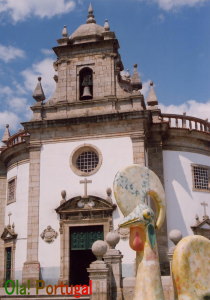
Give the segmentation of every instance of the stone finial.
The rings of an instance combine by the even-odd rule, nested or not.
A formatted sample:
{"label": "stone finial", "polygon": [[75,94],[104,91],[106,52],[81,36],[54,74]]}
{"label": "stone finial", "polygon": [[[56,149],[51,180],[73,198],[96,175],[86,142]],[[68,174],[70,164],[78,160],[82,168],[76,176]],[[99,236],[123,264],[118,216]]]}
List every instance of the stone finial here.
{"label": "stone finial", "polygon": [[66,202],[66,191],[64,190],[62,190],[61,193],[62,198],[60,202],[60,204],[64,204],[62,203]]}
{"label": "stone finial", "polygon": [[107,19],[106,18],[104,25],[104,30],[106,31],[110,31],[110,27]]}
{"label": "stone finial", "polygon": [[150,88],[149,93],[147,98],[147,102],[148,106],[153,106],[158,105],[158,102],[156,94],[154,89],[154,85],[152,81],[150,83]]}
{"label": "stone finial", "polygon": [[102,259],[104,255],[107,251],[107,244],[106,242],[101,240],[98,240],[94,242],[92,246],[92,251],[93,253],[99,261],[102,260]]}
{"label": "stone finial", "polygon": [[176,246],[181,239],[182,239],[182,234],[180,230],[174,229],[175,230],[171,230],[169,233],[169,238]]}
{"label": "stone finial", "polygon": [[182,238],[182,234],[179,230],[175,229],[169,232],[169,239],[175,244],[171,247],[170,248],[168,252],[168,256],[170,264],[170,273],[172,276],[172,260],[173,256],[176,246],[178,243]]}
{"label": "stone finial", "polygon": [[131,77],[131,83],[133,90],[138,91],[140,89],[142,89],[142,84],[140,76],[137,69],[138,65],[136,64],[134,64],[133,75]]}
{"label": "stone finial", "polygon": [[94,16],[93,12],[94,14],[93,8],[91,2],[88,9],[88,15],[86,23],[88,24],[92,23],[96,23]]}
{"label": "stone finial", "polygon": [[111,203],[112,203],[112,197],[111,199],[112,191],[110,187],[106,189],[107,196],[106,200]]}
{"label": "stone finial", "polygon": [[131,75],[130,74],[130,70],[128,68],[125,73],[125,76],[130,79]]}
{"label": "stone finial", "polygon": [[68,32],[67,27],[65,24],[64,27],[62,31],[62,36],[65,38],[69,37],[68,36]]}
{"label": "stone finial", "polygon": [[200,224],[200,222],[198,214],[196,214],[195,218],[196,222],[195,226],[196,225]]}
{"label": "stone finial", "polygon": [[45,96],[42,88],[41,81],[41,77],[38,77],[38,82],[36,87],[34,91],[32,97],[33,95],[33,97],[37,102],[41,102],[45,100]]}
{"label": "stone finial", "polygon": [[2,138],[2,142],[5,143],[7,142],[10,137],[9,124],[7,124],[5,129],[4,134]]}
{"label": "stone finial", "polygon": [[108,197],[111,197],[112,192],[111,188],[107,188],[106,192]]}
{"label": "stone finial", "polygon": [[120,235],[115,231],[113,231],[109,232],[106,236],[106,241],[109,246],[111,249],[115,249],[115,248],[118,243],[120,239]]}
{"label": "stone finial", "polygon": [[12,213],[10,211],[8,214],[9,222],[7,228],[11,229],[10,219],[12,215]]}

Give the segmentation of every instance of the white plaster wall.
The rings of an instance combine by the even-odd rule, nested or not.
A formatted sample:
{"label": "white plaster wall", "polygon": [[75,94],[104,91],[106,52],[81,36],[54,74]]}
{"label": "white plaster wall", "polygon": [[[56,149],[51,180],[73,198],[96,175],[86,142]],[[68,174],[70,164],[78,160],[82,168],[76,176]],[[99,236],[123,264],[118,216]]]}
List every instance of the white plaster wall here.
{"label": "white plaster wall", "polygon": [[167,206],[167,219],[168,233],[173,229],[178,229],[182,232],[183,236],[192,235],[193,233],[190,227],[195,224],[195,215],[198,214],[199,218],[202,219],[204,212],[203,205],[202,207],[200,203],[204,201],[208,203],[207,212],[210,217],[210,192],[205,192],[193,191],[192,173],[191,164],[200,164],[210,166],[210,157],[204,155],[192,153],[185,152],[171,151],[163,151],[164,173],[164,179],[166,196]]}
{"label": "white plaster wall", "polygon": [[21,279],[22,275],[22,270],[23,264],[26,260],[27,236],[28,207],[28,194],[29,172],[29,163],[25,163],[16,166],[9,170],[7,174],[7,180],[8,180],[15,176],[17,177],[16,188],[16,201],[6,206],[5,215],[5,226],[9,223],[8,213],[11,212],[12,214],[10,218],[11,220],[11,225],[14,221],[15,227],[15,231],[18,235],[17,240],[15,254],[15,279]]}
{"label": "white plaster wall", "polygon": [[[66,142],[43,144],[41,152],[40,194],[40,217],[39,226],[40,234],[49,224],[59,233],[59,220],[55,210],[59,205],[61,198],[61,191],[66,189],[67,195],[67,199],[84,194],[84,185],[79,181],[85,178],[75,174],[70,167],[70,157],[75,148],[86,143],[96,146],[101,151],[103,160],[100,169],[94,174],[87,178],[93,181],[88,186],[88,194],[98,196],[103,198],[107,197],[106,192],[107,186],[112,188],[114,178],[117,172],[122,168],[132,163],[133,163],[133,154],[132,143],[129,137],[124,137],[120,138],[110,138],[89,140],[74,142]],[[52,244],[48,244],[40,238],[39,249],[39,260],[43,268],[56,267],[60,267],[60,234],[58,237]],[[123,263],[129,264],[133,264],[136,255],[129,249],[128,241],[119,243],[117,248],[122,251],[124,256]],[[122,216],[118,209],[114,213],[114,227],[117,228],[119,221]],[[116,202],[113,194],[112,196],[113,202]]]}

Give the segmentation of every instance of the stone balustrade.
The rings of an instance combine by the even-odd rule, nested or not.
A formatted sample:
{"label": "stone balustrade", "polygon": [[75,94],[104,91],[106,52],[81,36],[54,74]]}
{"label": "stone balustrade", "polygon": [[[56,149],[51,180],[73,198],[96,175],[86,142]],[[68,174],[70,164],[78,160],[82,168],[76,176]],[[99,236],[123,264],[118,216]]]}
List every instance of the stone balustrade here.
{"label": "stone balustrade", "polygon": [[27,137],[29,134],[25,132],[27,131],[22,130],[17,133],[13,135],[8,139],[7,143],[7,147],[11,147],[20,143],[25,142],[26,135]]}
{"label": "stone balustrade", "polygon": [[208,119],[206,120],[190,116],[188,116],[184,113],[183,115],[173,114],[163,114],[165,113],[161,114],[162,120],[168,122],[170,128],[181,128],[193,130],[201,131],[205,132],[210,133],[210,122],[208,122]]}

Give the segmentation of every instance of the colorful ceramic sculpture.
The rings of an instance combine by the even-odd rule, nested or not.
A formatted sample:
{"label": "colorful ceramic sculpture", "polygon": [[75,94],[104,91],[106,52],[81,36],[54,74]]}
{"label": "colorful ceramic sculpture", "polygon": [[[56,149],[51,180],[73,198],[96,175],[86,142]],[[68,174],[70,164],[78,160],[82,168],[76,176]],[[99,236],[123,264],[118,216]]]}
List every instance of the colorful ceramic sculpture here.
{"label": "colorful ceramic sculpture", "polygon": [[172,264],[172,271],[174,283],[175,295],[175,299],[182,300],[199,300],[210,299],[210,241],[206,238],[202,236],[197,235],[193,236],[188,236],[182,239],[178,244],[174,252]]}
{"label": "colorful ceramic sculpture", "polygon": [[[164,300],[163,291],[161,281],[160,271],[157,247],[155,228],[160,228],[163,223],[165,216],[165,194],[161,183],[156,174],[147,168],[136,165],[131,165],[118,172],[114,180],[114,193],[119,207],[125,217],[119,227],[130,227],[130,246],[137,254],[138,265],[135,289],[134,294],[134,300]],[[157,211],[157,221],[155,221],[154,212],[147,203],[148,202],[147,195],[151,197],[156,205]]]}

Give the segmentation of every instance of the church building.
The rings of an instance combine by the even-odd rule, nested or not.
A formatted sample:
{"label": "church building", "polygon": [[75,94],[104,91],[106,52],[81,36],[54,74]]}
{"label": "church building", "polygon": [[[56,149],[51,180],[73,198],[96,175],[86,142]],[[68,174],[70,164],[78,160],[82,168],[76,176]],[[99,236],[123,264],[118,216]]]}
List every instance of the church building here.
{"label": "church building", "polygon": [[[51,99],[45,99],[40,76],[33,94],[34,102],[31,108],[33,115],[31,120],[21,123],[24,129],[11,136],[7,124],[2,141],[5,145],[0,148],[0,283],[2,287],[6,280],[19,280],[19,282],[41,279],[48,284],[64,283],[83,284],[88,282],[88,274],[86,269],[95,258],[91,250],[92,242],[104,239],[109,231],[118,230],[118,224],[123,217],[117,205],[113,192],[113,182],[117,172],[128,165],[137,164],[148,167],[158,175],[165,189],[167,210],[165,224],[157,234],[159,254],[162,274],[169,274],[168,253],[169,245],[168,234],[173,229],[179,229],[183,235],[202,234],[210,237],[210,221],[208,215],[210,211],[210,125],[208,121],[185,115],[167,114],[161,113],[152,81],[147,99],[141,94],[142,84],[136,63],[131,74],[125,71],[119,51],[119,41],[106,20],[103,27],[96,22],[91,4],[86,23],[81,25],[69,35],[67,27],[63,28],[62,35],[53,49],[57,57],[54,63],[56,88]],[[129,230],[119,230],[120,241],[117,247],[123,255],[122,267],[123,277],[135,277],[135,253],[129,247]]]}

